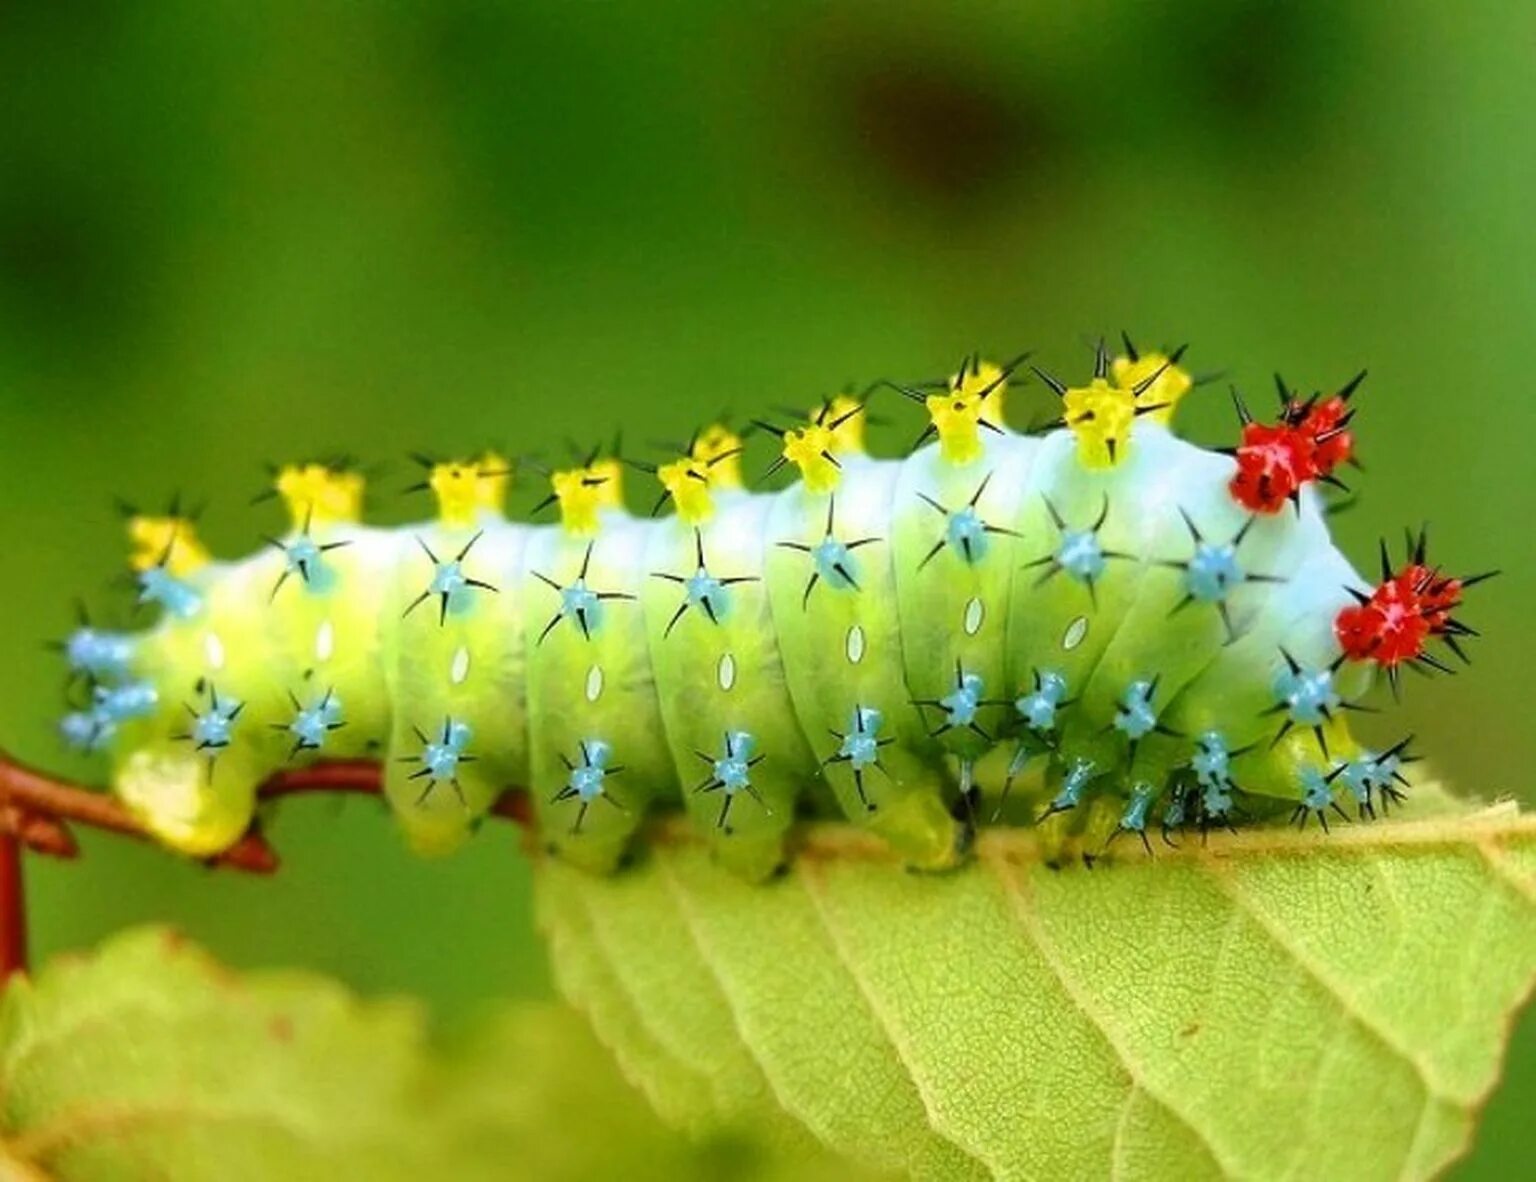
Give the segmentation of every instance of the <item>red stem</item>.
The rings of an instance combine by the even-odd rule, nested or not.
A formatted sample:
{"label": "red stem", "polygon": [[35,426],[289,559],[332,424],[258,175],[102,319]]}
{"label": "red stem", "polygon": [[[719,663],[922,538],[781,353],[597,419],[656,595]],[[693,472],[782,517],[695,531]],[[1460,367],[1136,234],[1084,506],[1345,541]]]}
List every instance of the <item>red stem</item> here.
{"label": "red stem", "polygon": [[25,897],[21,841],[10,833],[4,833],[0,838],[0,983],[6,980],[14,974],[26,971],[28,962]]}

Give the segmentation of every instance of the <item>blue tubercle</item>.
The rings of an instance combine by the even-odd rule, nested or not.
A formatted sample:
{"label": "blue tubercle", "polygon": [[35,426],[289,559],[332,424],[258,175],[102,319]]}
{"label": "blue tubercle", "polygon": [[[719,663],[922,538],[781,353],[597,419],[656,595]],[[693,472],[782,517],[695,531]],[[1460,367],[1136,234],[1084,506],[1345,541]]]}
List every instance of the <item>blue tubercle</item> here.
{"label": "blue tubercle", "polygon": [[192,728],[188,737],[197,750],[218,750],[227,747],[231,741],[235,723],[244,708],[244,702],[235,698],[221,698],[217,691],[209,687],[209,704],[205,709],[193,712]]}
{"label": "blue tubercle", "polygon": [[1333,713],[1341,707],[1341,699],[1334,685],[1334,675],[1330,669],[1308,670],[1292,666],[1277,677],[1275,684],[1276,695],[1287,708],[1290,720],[1298,725],[1318,726],[1331,719]]}
{"label": "blue tubercle", "polygon": [[1202,807],[1206,815],[1213,818],[1227,817],[1233,807],[1232,782],[1230,770],[1231,753],[1223,737],[1217,731],[1209,731],[1199,737],[1195,754],[1191,757],[1191,765],[1202,791]]}
{"label": "blue tubercle", "polygon": [[116,686],[96,686],[93,692],[93,712],[109,719],[113,722],[120,722],[151,715],[158,705],[159,695],[153,684],[147,681],[132,681]]}
{"label": "blue tubercle", "polygon": [[467,600],[463,593],[468,585],[468,580],[459,561],[455,559],[440,562],[435,569],[429,588],[430,595],[446,599],[446,611],[451,614],[462,610]]}
{"label": "blue tubercle", "polygon": [[134,643],[131,637],[121,634],[102,631],[86,626],[74,631],[65,643],[65,654],[71,671],[85,674],[97,680],[115,680],[127,675],[134,653]]}
{"label": "blue tubercle", "polygon": [[555,803],[575,798],[578,802],[578,810],[571,831],[578,834],[591,803],[601,798],[616,806],[620,807],[606,791],[606,778],[623,770],[610,762],[613,752],[610,744],[598,738],[587,738],[580,742],[581,763],[577,764],[566,759],[567,781],[554,798]]}
{"label": "blue tubercle", "polygon": [[561,589],[560,617],[573,621],[585,635],[591,635],[601,624],[601,607],[599,595],[586,585],[585,579],[579,577],[575,582]]}
{"label": "blue tubercle", "polygon": [[716,823],[716,827],[729,833],[728,821],[736,795],[744,792],[770,813],[766,803],[751,782],[751,769],[764,758],[756,753],[756,738],[747,731],[733,730],[725,733],[721,754],[717,757],[704,757],[711,767],[712,775],[694,790],[701,793],[722,792],[723,797]]}
{"label": "blue tubercle", "polygon": [[1177,788],[1170,793],[1169,801],[1165,806],[1161,820],[1161,825],[1164,830],[1174,829],[1183,826],[1187,819],[1188,811],[1188,800],[1186,792]]}
{"label": "blue tubercle", "polygon": [[1095,776],[1097,766],[1091,761],[1078,758],[1066,772],[1061,788],[1047,809],[1046,816],[1076,807],[1081,801],[1082,795]]}
{"label": "blue tubercle", "polygon": [[1147,815],[1156,794],[1152,786],[1145,783],[1137,783],[1132,789],[1128,803],[1121,816],[1119,826],[1123,830],[1132,831],[1142,835],[1144,842]]}
{"label": "blue tubercle", "polygon": [[1339,781],[1355,800],[1363,814],[1373,814],[1375,798],[1379,796],[1384,806],[1388,801],[1402,798],[1395,784],[1401,779],[1402,759],[1398,748],[1380,754],[1365,750],[1354,759],[1339,764],[1327,779]]}
{"label": "blue tubercle", "polygon": [[68,747],[82,751],[91,751],[103,748],[110,743],[116,732],[116,724],[94,711],[74,711],[64,715],[59,724],[61,737]]}
{"label": "blue tubercle", "polygon": [[722,581],[701,568],[686,580],[685,587],[688,604],[702,611],[712,622],[719,623],[726,613],[727,605],[727,594]]}
{"label": "blue tubercle", "polygon": [[199,612],[203,603],[202,595],[190,584],[178,578],[163,566],[155,566],[138,573],[138,601],[141,605],[153,603],[161,605],[169,614],[182,619],[191,618]]}
{"label": "blue tubercle", "polygon": [[601,766],[587,765],[583,764],[571,769],[568,780],[568,784],[572,792],[584,802],[591,802],[603,793],[603,782],[606,772]]}
{"label": "blue tubercle", "polygon": [[299,535],[282,547],[285,566],[285,577],[296,574],[311,591],[321,592],[327,590],[334,582],[334,573],[324,559],[325,550],[333,547],[321,546],[306,532]]}
{"label": "blue tubercle", "polygon": [[1157,726],[1157,714],[1150,703],[1155,691],[1155,681],[1138,680],[1131,683],[1124,692],[1113,725],[1134,742],[1152,731]]}
{"label": "blue tubercle", "polygon": [[82,750],[95,750],[107,745],[115,735],[121,723],[153,714],[158,704],[159,694],[149,681],[130,681],[119,685],[96,685],[92,691],[92,703],[89,709],[69,713],[60,723],[61,735],[69,746]]}
{"label": "blue tubercle", "polygon": [[322,749],[330,732],[343,726],[341,701],[333,692],[328,690],[320,700],[309,706],[298,708],[295,717],[288,725],[287,729],[294,738],[295,743],[292,754],[297,754],[301,751]]}
{"label": "blue tubercle", "polygon": [[842,589],[857,587],[856,567],[849,545],[829,535],[825,537],[813,547],[811,552],[815,573],[832,587]]}
{"label": "blue tubercle", "polygon": [[1300,777],[1303,790],[1302,799],[1293,812],[1292,819],[1300,826],[1304,826],[1308,816],[1315,815],[1321,827],[1326,831],[1328,827],[1327,811],[1331,809],[1347,820],[1347,816],[1336,803],[1330,778],[1317,768],[1309,767],[1303,770]]}
{"label": "blue tubercle", "polygon": [[448,716],[436,737],[430,739],[418,732],[423,748],[421,755],[408,760],[422,765],[409,779],[426,779],[426,784],[417,800],[419,806],[441,782],[448,782],[462,803],[464,799],[457,777],[461,764],[472,762],[476,759],[465,751],[473,733],[467,724]]}
{"label": "blue tubercle", "polygon": [[984,691],[984,680],[975,673],[964,673],[958,679],[959,683],[953,691],[940,700],[940,704],[946,711],[945,725],[949,727],[968,727],[974,723]]}
{"label": "blue tubercle", "polygon": [[1303,807],[1308,810],[1321,812],[1333,804],[1333,790],[1324,774],[1315,768],[1308,768],[1303,770],[1301,777],[1304,793],[1302,800]]}
{"label": "blue tubercle", "polygon": [[1106,566],[1106,558],[1095,530],[1065,530],[1055,555],[1056,564],[1070,576],[1083,582],[1091,583],[1101,578]]}
{"label": "blue tubercle", "polygon": [[1225,741],[1218,731],[1208,731],[1197,738],[1197,749],[1191,760],[1191,765],[1201,786],[1225,783],[1230,779],[1230,753]]}
{"label": "blue tubercle", "polygon": [[879,745],[878,732],[884,720],[880,710],[860,706],[854,709],[847,733],[842,739],[838,754],[849,762],[855,772],[860,772],[876,763],[879,757],[878,751]]}
{"label": "blue tubercle", "polygon": [[729,794],[750,789],[750,768],[755,755],[756,740],[750,733],[743,731],[731,731],[726,734],[722,755],[713,761],[712,765],[715,779],[719,781],[719,787]]}
{"label": "blue tubercle", "polygon": [[1028,726],[1038,732],[1047,732],[1054,729],[1057,711],[1064,699],[1067,691],[1066,679],[1059,673],[1048,671],[1036,674],[1034,691],[1015,700],[1015,708]]}
{"label": "blue tubercle", "polygon": [[1197,545],[1193,556],[1187,564],[1184,575],[1186,592],[1192,598],[1201,602],[1220,603],[1244,580],[1245,575],[1236,558],[1236,547],[1233,543],[1217,544],[1201,542]]}
{"label": "blue tubercle", "polygon": [[985,556],[988,545],[987,528],[974,507],[968,505],[947,514],[945,538],[947,544],[969,564],[974,564]]}

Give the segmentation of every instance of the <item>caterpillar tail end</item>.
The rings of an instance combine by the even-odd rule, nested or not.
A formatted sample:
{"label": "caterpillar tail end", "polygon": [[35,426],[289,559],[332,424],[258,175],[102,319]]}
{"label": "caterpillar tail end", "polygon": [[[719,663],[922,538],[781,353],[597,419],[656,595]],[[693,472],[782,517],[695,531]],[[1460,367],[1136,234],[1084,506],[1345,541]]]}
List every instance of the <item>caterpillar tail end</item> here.
{"label": "caterpillar tail end", "polygon": [[232,754],[213,762],[178,743],[145,745],[125,752],[113,772],[113,789],[125,806],[152,835],[174,850],[193,857],[211,857],[233,846],[249,829],[255,814],[257,788],[262,777],[258,769]]}

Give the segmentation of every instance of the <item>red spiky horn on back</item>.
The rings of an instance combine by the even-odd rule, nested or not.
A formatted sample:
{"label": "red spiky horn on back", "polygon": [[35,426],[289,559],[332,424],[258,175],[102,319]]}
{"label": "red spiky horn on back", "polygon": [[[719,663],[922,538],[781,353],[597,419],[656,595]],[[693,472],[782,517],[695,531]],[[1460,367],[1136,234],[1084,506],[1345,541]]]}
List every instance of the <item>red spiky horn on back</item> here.
{"label": "red spiky horn on back", "polygon": [[1427,559],[1427,530],[1421,530],[1417,538],[1408,534],[1406,562],[1394,572],[1384,540],[1380,546],[1381,582],[1370,594],[1350,589],[1357,602],[1340,611],[1333,627],[1345,658],[1358,661],[1371,660],[1384,668],[1396,692],[1398,670],[1405,665],[1423,670],[1453,671],[1426,649],[1430,639],[1440,638],[1463,662],[1469,661],[1459,639],[1478,635],[1454,616],[1466,589],[1496,575],[1497,571],[1461,578],[1444,574]]}
{"label": "red spiky horn on back", "polygon": [[1322,481],[1346,489],[1334,470],[1354,457],[1354,437],[1349,427],[1354,411],[1348,404],[1366,375],[1363,370],[1337,392],[1324,400],[1318,393],[1303,401],[1287,388],[1279,374],[1274,375],[1282,411],[1277,424],[1256,423],[1234,388],[1233,397],[1242,426],[1242,443],[1233,451],[1238,467],[1229,487],[1236,502],[1255,513],[1276,513],[1288,500],[1297,504],[1302,486],[1311,481]]}

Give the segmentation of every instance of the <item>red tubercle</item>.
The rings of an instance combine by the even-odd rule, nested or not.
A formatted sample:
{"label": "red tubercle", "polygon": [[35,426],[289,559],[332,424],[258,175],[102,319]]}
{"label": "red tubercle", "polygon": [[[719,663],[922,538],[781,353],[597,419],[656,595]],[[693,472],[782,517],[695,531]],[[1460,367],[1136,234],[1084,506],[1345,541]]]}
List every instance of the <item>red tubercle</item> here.
{"label": "red tubercle", "polygon": [[1234,390],[1234,397],[1243,426],[1241,444],[1233,451],[1238,467],[1229,487],[1233,499],[1252,513],[1277,513],[1288,500],[1295,501],[1302,486],[1317,479],[1343,487],[1334,474],[1335,469],[1353,458],[1355,439],[1348,427],[1353,414],[1349,401],[1364,376],[1363,372],[1335,394],[1325,399],[1316,395],[1303,401],[1293,397],[1277,377],[1281,401],[1281,418],[1273,425],[1254,422]]}
{"label": "red tubercle", "polygon": [[1251,422],[1244,423],[1242,441],[1235,453],[1237,471],[1229,485],[1233,498],[1246,509],[1256,513],[1275,513],[1297,495],[1301,487],[1312,475],[1308,439],[1296,428],[1286,424],[1269,425]]}
{"label": "red tubercle", "polygon": [[1353,591],[1358,602],[1341,610],[1334,621],[1334,632],[1346,659],[1371,660],[1392,672],[1404,662],[1420,662],[1434,668],[1445,668],[1425,651],[1430,638],[1441,638],[1460,656],[1464,656],[1455,638],[1476,634],[1451,615],[1461,605],[1463,589],[1486,576],[1468,580],[1445,575],[1425,562],[1422,534],[1403,567],[1392,573],[1382,546],[1383,580],[1369,595]]}
{"label": "red tubercle", "polygon": [[1353,433],[1347,428],[1352,414],[1344,398],[1336,395],[1324,401],[1295,404],[1300,416],[1296,427],[1312,444],[1311,458],[1319,478],[1330,475],[1339,466],[1352,458],[1354,447]]}
{"label": "red tubercle", "polygon": [[1400,583],[1395,579],[1382,584],[1366,601],[1343,608],[1335,619],[1334,630],[1344,654],[1350,660],[1373,660],[1382,665],[1393,666],[1419,658],[1432,631],[1426,612],[1416,596],[1404,594]]}

